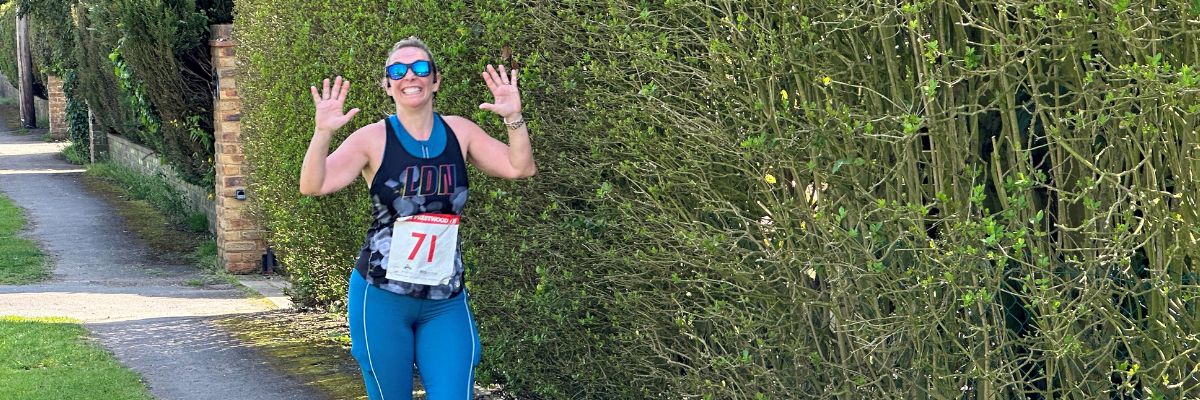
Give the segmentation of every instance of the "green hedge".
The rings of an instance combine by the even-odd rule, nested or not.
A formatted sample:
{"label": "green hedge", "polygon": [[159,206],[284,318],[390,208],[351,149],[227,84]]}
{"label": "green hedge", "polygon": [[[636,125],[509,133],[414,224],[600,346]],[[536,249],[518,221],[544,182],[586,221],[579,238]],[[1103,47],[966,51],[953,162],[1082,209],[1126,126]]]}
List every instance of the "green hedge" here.
{"label": "green hedge", "polygon": [[[488,97],[477,72],[489,61],[521,64],[524,99],[540,173],[530,181],[506,182],[473,175],[475,186],[463,233],[474,304],[485,346],[482,376],[529,396],[552,398],[1179,398],[1200,396],[1195,366],[1200,364],[1197,201],[1200,29],[1190,22],[1200,14],[1195,2],[1064,1],[918,2],[681,1],[460,2],[404,1],[381,4],[340,1],[257,0],[237,3],[245,134],[254,196],[303,304],[337,306],[366,225],[365,184],[325,198],[305,198],[296,191],[299,168],[313,125],[306,87],[337,73],[356,83],[348,104],[364,111],[341,135],[384,116],[392,106],[374,84],[391,43],[415,33],[431,44],[445,75],[438,110],[471,117],[497,134],[497,120],[475,108]],[[516,59],[502,59],[504,46],[512,49]]]}
{"label": "green hedge", "polygon": [[73,30],[77,46],[73,52],[78,80],[75,93],[92,109],[99,132],[118,134],[158,150],[161,146],[154,145],[157,139],[139,124],[138,115],[147,113],[143,107],[140,113],[134,106],[133,99],[126,95],[120,81],[112,58],[113,46],[104,38],[96,27],[104,25],[105,18],[96,16],[97,10],[84,4],[77,4],[72,9],[75,26]]}
{"label": "green hedge", "polygon": [[9,82],[16,86],[18,83],[17,49],[16,42],[16,3],[0,4],[0,53],[0,75],[7,77]]}
{"label": "green hedge", "polygon": [[[228,23],[232,17],[232,2],[227,0],[17,0],[4,7],[15,7],[19,3],[31,20],[31,34],[39,37],[32,49],[36,66],[47,72],[65,76],[75,73],[78,84],[66,91],[78,110],[82,100],[92,105],[102,130],[124,136],[155,150],[189,182],[211,186],[213,175],[213,144],[212,103],[215,78],[209,61],[208,30],[209,23]],[[0,72],[5,70],[5,63],[0,61]],[[0,32],[0,42],[7,38]]]}
{"label": "green hedge", "polygon": [[65,110],[68,128],[68,140],[78,149],[74,150],[79,153],[80,157],[85,159],[89,158],[91,150],[89,141],[91,134],[88,120],[89,116],[88,107],[79,92],[78,85],[78,74],[76,70],[67,70],[63,76],[63,91],[66,98],[66,106]]}
{"label": "green hedge", "polygon": [[[14,87],[19,87],[19,83],[16,33],[17,13],[18,8],[16,3],[0,3],[0,75],[4,75]],[[35,59],[38,52],[42,47],[38,45],[43,42],[45,37],[41,28],[36,22],[30,21],[28,25],[31,52]],[[33,88],[34,96],[45,98],[47,94],[44,81],[38,64],[35,63],[33,73]]]}
{"label": "green hedge", "polygon": [[[95,32],[95,40],[81,45],[91,47],[90,51],[105,54],[111,64],[109,72],[116,75],[120,90],[115,93],[89,93],[93,97],[117,95],[128,105],[131,113],[126,122],[131,128],[118,131],[155,150],[188,182],[211,187],[213,174],[213,142],[212,107],[214,75],[209,60],[207,10],[200,8],[194,0],[94,0],[85,2],[91,27]],[[94,64],[102,69],[104,63]]]}
{"label": "green hedge", "polygon": [[38,40],[31,42],[31,52],[33,56],[34,63],[50,74],[63,75],[69,70],[75,68],[75,36],[71,18],[72,12],[70,8],[79,1],[73,0],[16,0],[9,3],[16,3],[25,12],[31,23],[31,29],[39,36]]}
{"label": "green hedge", "polygon": [[33,61],[45,73],[62,77],[63,81],[62,89],[66,99],[66,108],[68,127],[68,138],[73,145],[70,151],[77,160],[87,159],[90,151],[88,140],[87,106],[78,88],[77,60],[75,56],[76,46],[76,34],[72,17],[74,0],[18,0],[9,3],[17,4],[23,9],[31,24],[32,33],[38,38],[30,44]]}
{"label": "green hedge", "polygon": [[115,41],[121,65],[131,76],[130,93],[153,115],[143,119],[143,126],[153,126],[157,148],[185,181],[208,187],[213,185],[213,85],[215,78],[209,58],[208,35],[208,20],[203,9],[198,9],[195,0],[116,0],[106,2],[106,16],[112,31],[109,36],[119,38]]}

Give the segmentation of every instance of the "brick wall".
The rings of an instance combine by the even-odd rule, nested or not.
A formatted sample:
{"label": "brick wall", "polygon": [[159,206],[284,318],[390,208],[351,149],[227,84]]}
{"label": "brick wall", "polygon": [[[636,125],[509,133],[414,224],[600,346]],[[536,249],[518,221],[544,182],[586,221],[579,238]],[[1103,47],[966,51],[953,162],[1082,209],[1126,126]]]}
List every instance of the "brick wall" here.
{"label": "brick wall", "polygon": [[62,79],[56,76],[47,76],[47,90],[48,98],[47,102],[48,110],[49,133],[54,140],[65,140],[68,136],[68,128],[66,114],[66,99],[63,89],[63,83]]}
{"label": "brick wall", "polygon": [[[247,169],[240,136],[241,99],[238,94],[236,78],[237,70],[235,53],[236,45],[232,37],[232,24],[210,26],[211,63],[218,76],[218,91],[214,111],[216,167],[215,187],[216,195],[218,253],[221,264],[226,271],[237,273],[249,273],[260,267],[261,256],[265,251],[265,242],[260,224],[253,218],[249,200],[254,197],[247,187]],[[246,194],[247,200],[236,200],[236,193],[240,190]]]}
{"label": "brick wall", "polygon": [[150,149],[141,146],[121,137],[109,134],[107,138],[109,154],[114,163],[130,168],[144,175],[158,177],[162,179],[179,192],[185,203],[192,212],[205,214],[209,220],[209,232],[215,232],[217,216],[214,202],[209,199],[209,193],[205,188],[188,183],[180,179],[172,167],[162,164],[157,154]]}

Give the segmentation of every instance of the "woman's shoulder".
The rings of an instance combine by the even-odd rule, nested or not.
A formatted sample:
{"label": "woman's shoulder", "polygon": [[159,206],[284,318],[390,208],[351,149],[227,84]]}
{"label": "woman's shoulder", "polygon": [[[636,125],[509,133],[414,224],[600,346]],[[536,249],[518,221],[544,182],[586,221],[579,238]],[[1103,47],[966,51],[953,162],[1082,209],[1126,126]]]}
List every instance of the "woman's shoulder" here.
{"label": "woman's shoulder", "polygon": [[356,136],[367,137],[377,136],[386,132],[386,119],[380,119],[379,121],[363,126],[354,131],[350,136],[352,138]]}
{"label": "woman's shoulder", "polygon": [[446,124],[457,134],[464,134],[471,135],[482,129],[473,121],[465,117],[454,115],[441,115]]}
{"label": "woman's shoulder", "polygon": [[376,146],[383,145],[383,140],[386,134],[386,129],[385,120],[382,120],[360,127],[348,136],[344,143],[349,143],[366,149]]}
{"label": "woman's shoulder", "polygon": [[471,123],[473,124],[474,122],[464,117],[456,115],[439,114],[447,124],[456,124]]}

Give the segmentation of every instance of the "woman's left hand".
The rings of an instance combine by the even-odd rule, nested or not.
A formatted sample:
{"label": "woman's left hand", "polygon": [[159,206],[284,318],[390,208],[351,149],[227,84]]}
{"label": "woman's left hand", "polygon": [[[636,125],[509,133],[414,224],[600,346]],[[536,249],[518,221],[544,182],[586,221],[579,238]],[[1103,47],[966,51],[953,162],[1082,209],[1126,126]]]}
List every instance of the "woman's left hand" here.
{"label": "woman's left hand", "polygon": [[519,90],[517,84],[517,69],[506,72],[503,65],[499,66],[499,71],[489,64],[486,71],[481,74],[494,98],[494,103],[482,103],[478,108],[489,110],[508,120],[519,115],[521,111],[521,103]]}

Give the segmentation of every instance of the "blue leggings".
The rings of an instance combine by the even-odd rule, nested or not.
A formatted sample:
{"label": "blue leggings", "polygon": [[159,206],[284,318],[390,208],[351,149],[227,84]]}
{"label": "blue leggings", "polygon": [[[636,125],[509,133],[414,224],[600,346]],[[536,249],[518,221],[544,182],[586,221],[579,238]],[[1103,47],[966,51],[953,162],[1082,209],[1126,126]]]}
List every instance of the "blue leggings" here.
{"label": "blue leggings", "polygon": [[474,368],[480,361],[481,347],[475,324],[467,303],[467,294],[465,290],[457,296],[442,300],[419,299],[386,291],[369,284],[356,272],[351,271],[348,299],[348,318],[352,345],[351,352],[360,364],[369,398],[373,400],[411,400],[413,388],[413,365],[415,361],[429,400],[453,399],[468,400],[473,398]]}

